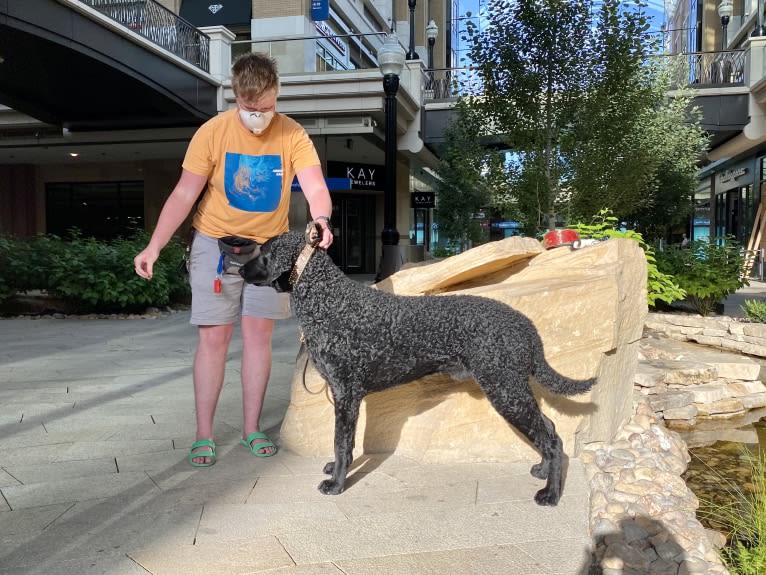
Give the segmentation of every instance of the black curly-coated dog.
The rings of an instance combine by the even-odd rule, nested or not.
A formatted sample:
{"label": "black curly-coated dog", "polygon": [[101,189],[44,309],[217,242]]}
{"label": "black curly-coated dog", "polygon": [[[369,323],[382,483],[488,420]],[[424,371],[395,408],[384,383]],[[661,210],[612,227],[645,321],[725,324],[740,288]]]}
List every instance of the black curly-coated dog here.
{"label": "black curly-coated dog", "polygon": [[266,241],[257,257],[246,264],[240,272],[246,281],[259,285],[270,285],[283,292],[291,292],[291,305],[303,332],[309,356],[317,370],[329,384],[335,403],[334,461],[327,464],[323,471],[332,476],[318,486],[324,494],[341,494],[352,459],[356,426],[362,399],[369,393],[406,383],[436,372],[449,373],[461,379],[472,375],[497,411],[532,443],[542,456],[542,461],[531,468],[532,476],[547,480],[547,485],[534,496],[539,505],[556,505],[561,497],[563,448],[553,423],[541,412],[529,386],[529,376],[534,375],[539,383],[556,394],[571,395],[588,391],[596,380],[572,380],[557,373],[546,362],[540,337],[529,319],[503,303],[486,298],[465,295],[425,296],[399,296],[376,290],[348,278],[339,270],[325,251],[311,247],[301,233],[290,232]]}

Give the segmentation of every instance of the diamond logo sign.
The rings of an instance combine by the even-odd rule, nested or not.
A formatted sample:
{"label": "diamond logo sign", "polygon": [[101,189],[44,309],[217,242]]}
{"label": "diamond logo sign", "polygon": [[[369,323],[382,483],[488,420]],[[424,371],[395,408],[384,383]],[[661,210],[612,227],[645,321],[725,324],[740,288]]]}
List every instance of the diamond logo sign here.
{"label": "diamond logo sign", "polygon": [[208,6],[208,10],[213,14],[215,14],[223,8],[223,4],[212,4]]}

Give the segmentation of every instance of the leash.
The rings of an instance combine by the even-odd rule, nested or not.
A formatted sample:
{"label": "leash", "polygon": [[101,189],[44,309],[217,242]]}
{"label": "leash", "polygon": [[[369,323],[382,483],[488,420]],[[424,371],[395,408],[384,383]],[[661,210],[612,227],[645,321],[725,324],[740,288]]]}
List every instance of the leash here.
{"label": "leash", "polygon": [[[311,221],[307,225],[305,234],[306,238],[306,244],[299,255],[292,269],[288,280],[291,287],[294,287],[300,278],[309,260],[316,249],[316,247],[321,240],[321,228],[317,226],[315,222]],[[302,330],[300,330],[299,340],[301,344],[301,349],[305,354],[305,361],[302,370],[302,383],[305,391],[311,395],[318,395],[325,391],[331,404],[335,403],[330,393],[326,380],[319,390],[313,391],[309,389],[306,378],[310,358],[306,349],[305,336]]]}
{"label": "leash", "polygon": [[288,280],[291,287],[294,287],[300,278],[308,262],[315,250],[321,239],[320,229],[312,219],[307,225],[305,234],[306,238],[306,244],[299,255],[292,269]]}
{"label": "leash", "polygon": [[306,392],[311,395],[321,395],[324,391],[330,403],[334,405],[334,401],[332,396],[329,392],[329,387],[326,381],[323,380],[323,385],[316,391],[309,390],[306,377],[310,360],[308,352],[305,349],[305,339],[301,332],[301,350],[298,352],[304,351],[306,358],[302,370],[302,383]]}

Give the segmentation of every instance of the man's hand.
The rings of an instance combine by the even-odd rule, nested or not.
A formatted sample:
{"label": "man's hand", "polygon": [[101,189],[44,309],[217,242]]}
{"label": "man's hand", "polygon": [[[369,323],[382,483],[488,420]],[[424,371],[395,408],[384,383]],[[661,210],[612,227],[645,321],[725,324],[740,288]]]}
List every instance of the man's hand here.
{"label": "man's hand", "polygon": [[319,224],[322,229],[322,236],[321,240],[318,245],[318,247],[327,250],[333,242],[334,237],[331,228],[328,227],[328,222],[323,220],[319,220]]}
{"label": "man's hand", "polygon": [[155,250],[147,247],[134,258],[134,264],[135,272],[141,277],[148,280],[152,279],[153,275],[153,266],[160,254]]}

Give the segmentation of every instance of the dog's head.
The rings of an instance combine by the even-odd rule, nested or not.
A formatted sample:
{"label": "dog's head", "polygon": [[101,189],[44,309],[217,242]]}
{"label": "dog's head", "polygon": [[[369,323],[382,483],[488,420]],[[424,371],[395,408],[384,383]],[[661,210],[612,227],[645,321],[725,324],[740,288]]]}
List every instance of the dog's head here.
{"label": "dog's head", "polygon": [[258,256],[251,260],[240,269],[239,273],[249,283],[261,286],[272,286],[279,292],[289,292],[293,290],[289,280],[291,273],[298,257],[310,239],[308,231],[305,236],[297,232],[288,232],[272,238],[262,245]]}

